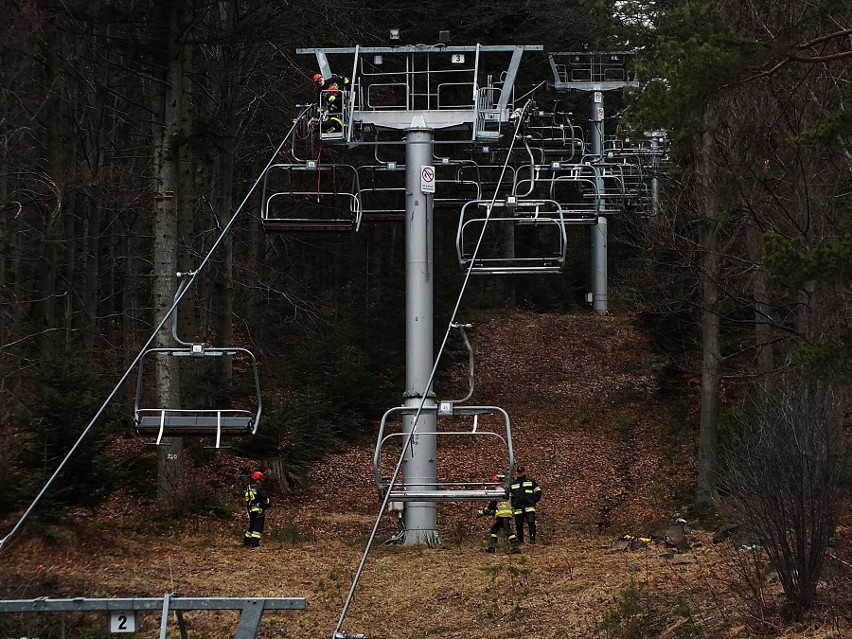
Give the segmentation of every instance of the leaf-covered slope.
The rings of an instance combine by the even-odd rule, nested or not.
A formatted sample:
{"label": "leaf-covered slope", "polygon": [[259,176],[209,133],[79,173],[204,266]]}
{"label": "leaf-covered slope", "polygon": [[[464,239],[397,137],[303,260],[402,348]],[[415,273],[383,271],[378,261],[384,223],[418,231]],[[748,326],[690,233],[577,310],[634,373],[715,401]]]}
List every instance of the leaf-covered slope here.
{"label": "leaf-covered slope", "polygon": [[[552,538],[569,528],[611,532],[634,532],[653,520],[670,515],[678,504],[670,498],[691,481],[692,463],[686,425],[673,426],[674,417],[657,392],[660,362],[650,352],[646,340],[627,317],[587,315],[549,315],[515,311],[477,323],[471,336],[476,357],[474,404],[501,406],[511,418],[515,457],[541,485],[544,493],[539,515],[544,538]],[[375,513],[378,503],[373,480],[372,451],[359,448],[331,457],[312,471],[312,490],[299,504],[313,521],[314,534],[321,534],[323,514],[352,511],[365,515]],[[484,462],[468,448],[458,447],[445,451],[438,448],[439,473],[448,478],[491,477],[494,466],[470,467]],[[442,504],[438,506],[445,534],[482,529],[471,517],[474,507]],[[467,361],[462,361],[434,384],[440,396],[459,397],[466,391]],[[339,517],[333,517],[335,532],[342,533]]]}
{"label": "leaf-covered slope", "polygon": [[[681,555],[657,541],[632,549],[614,541],[622,535],[660,533],[678,505],[669,492],[692,481],[688,438],[656,391],[659,363],[649,352],[646,342],[627,317],[561,316],[514,312],[478,323],[473,338],[477,355],[475,403],[500,405],[512,416],[516,454],[545,490],[540,509],[540,543],[516,555],[483,553],[490,521],[474,517],[475,504],[440,505],[438,523],[443,543],[435,548],[388,546],[381,543],[397,532],[394,518],[385,514],[344,620],[343,630],[377,639],[516,639],[620,637],[806,637],[833,639],[849,636],[848,606],[849,580],[840,569],[823,586],[839,601],[794,628],[775,616],[782,594],[777,581],[764,583],[765,616],[773,622],[762,626],[737,592],[744,592],[731,575],[729,559],[738,552],[712,543],[710,534],[687,529],[691,549]],[[206,480],[221,485],[234,506],[230,522],[202,515],[170,524],[156,519],[146,505],[124,498],[95,513],[79,512],[59,541],[44,530],[22,534],[0,557],[0,590],[5,598],[52,597],[160,596],[169,591],[185,596],[306,597],[307,611],[265,614],[259,639],[330,637],[336,627],[366,547],[379,504],[372,478],[372,445],[368,444],[331,457],[313,469],[310,483],[297,495],[276,495],[261,549],[246,549],[240,543],[245,522],[239,495],[245,461],[223,455],[216,458],[218,476]],[[233,637],[238,619],[231,613],[198,612],[186,614],[190,637]],[[468,372],[459,363],[435,382],[440,396],[458,397]],[[442,473],[467,472],[477,463],[461,448],[440,452]],[[140,615],[140,635],[154,636],[159,630],[159,614]],[[23,636],[26,628],[0,618],[0,636]],[[69,636],[92,628],[69,618]],[[842,560],[850,559],[848,544],[836,550]],[[173,622],[168,632],[179,635]]]}

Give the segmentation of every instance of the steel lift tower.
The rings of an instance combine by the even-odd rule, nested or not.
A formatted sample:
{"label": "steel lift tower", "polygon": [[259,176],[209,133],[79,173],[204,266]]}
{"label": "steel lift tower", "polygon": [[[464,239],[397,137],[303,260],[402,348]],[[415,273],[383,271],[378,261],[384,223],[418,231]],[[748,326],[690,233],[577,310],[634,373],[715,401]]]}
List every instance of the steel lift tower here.
{"label": "steel lift tower", "polygon": [[[431,384],[435,359],[433,352],[433,215],[436,174],[434,146],[436,132],[442,132],[442,142],[484,146],[499,139],[512,114],[514,84],[523,52],[543,50],[541,46],[449,46],[447,33],[443,31],[438,44],[373,47],[297,49],[297,53],[315,55],[318,70],[325,78],[334,73],[348,76],[352,81],[343,106],[343,130],[319,133],[323,144],[351,147],[373,145],[380,150],[383,145],[404,143],[405,192],[406,368],[403,414],[403,432],[412,435],[403,460],[405,486],[418,496],[404,504],[404,544],[435,544],[439,541],[436,530],[436,503],[443,498],[436,477],[436,419],[438,407]],[[354,202],[352,224],[357,229],[364,202]],[[491,489],[472,498],[485,499],[499,493]],[[393,163],[386,162],[382,169],[393,170]]]}
{"label": "steel lift tower", "polygon": [[[604,92],[618,90],[630,86],[640,86],[630,66],[635,53],[627,51],[595,52],[591,51],[551,53],[549,57],[554,81],[553,85],[556,91],[583,91],[592,95],[590,119],[591,125],[588,163],[599,164],[604,163]],[[600,198],[601,205],[592,236],[592,308],[600,314],[608,313],[607,276],[607,225],[606,214],[610,212],[606,207],[606,198]],[[596,173],[597,191],[602,194],[605,190],[602,182],[602,170]]]}

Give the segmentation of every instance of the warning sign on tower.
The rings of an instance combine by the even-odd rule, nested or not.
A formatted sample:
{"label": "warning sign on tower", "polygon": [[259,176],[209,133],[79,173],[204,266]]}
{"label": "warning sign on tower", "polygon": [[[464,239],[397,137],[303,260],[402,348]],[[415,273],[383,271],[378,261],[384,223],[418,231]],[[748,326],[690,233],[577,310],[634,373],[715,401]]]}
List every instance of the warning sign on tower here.
{"label": "warning sign on tower", "polygon": [[431,165],[421,165],[421,189],[422,193],[435,193],[435,168]]}

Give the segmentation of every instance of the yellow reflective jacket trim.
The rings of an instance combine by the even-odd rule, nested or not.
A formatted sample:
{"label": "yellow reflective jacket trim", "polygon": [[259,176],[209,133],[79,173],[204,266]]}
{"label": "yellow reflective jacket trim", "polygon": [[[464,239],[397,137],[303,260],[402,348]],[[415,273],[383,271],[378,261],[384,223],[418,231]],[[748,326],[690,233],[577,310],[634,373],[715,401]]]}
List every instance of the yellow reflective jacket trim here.
{"label": "yellow reflective jacket trim", "polygon": [[496,517],[511,517],[513,514],[513,510],[511,506],[511,501],[505,500],[497,503],[495,514]]}
{"label": "yellow reflective jacket trim", "polygon": [[250,512],[261,512],[267,504],[262,504],[258,501],[257,492],[254,485],[249,485],[244,494],[246,505]]}

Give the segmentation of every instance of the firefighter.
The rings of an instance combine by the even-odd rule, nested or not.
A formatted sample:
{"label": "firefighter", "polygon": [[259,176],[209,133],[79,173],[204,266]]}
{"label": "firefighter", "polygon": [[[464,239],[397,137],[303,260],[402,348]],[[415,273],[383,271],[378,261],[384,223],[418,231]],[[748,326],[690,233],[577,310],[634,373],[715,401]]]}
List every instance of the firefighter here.
{"label": "firefighter", "polygon": [[541,489],[533,478],[526,476],[525,466],[517,466],[516,471],[516,476],[510,487],[512,506],[514,510],[515,526],[519,543],[524,543],[524,523],[528,526],[530,543],[535,545],[537,532],[536,521],[536,505],[541,497]]}
{"label": "firefighter", "polygon": [[264,475],[261,471],[254,471],[251,476],[251,481],[245,491],[245,502],[249,520],[243,543],[248,547],[259,547],[264,528],[265,516],[265,511],[271,507],[271,502],[263,485]]}
{"label": "firefighter", "polygon": [[319,89],[318,114],[322,133],[332,133],[342,131],[344,127],[344,107],[345,93],[350,87],[350,81],[347,77],[334,74],[326,78],[319,73],[314,73],[313,80]]}
{"label": "firefighter", "polygon": [[[512,521],[513,511],[511,503],[508,497],[500,500],[492,500],[486,508],[478,510],[477,517],[488,516],[494,516],[495,520],[490,530],[489,544],[486,550],[489,553],[495,553],[498,544],[500,532],[504,532],[507,536],[511,547],[510,553],[519,553],[520,551],[518,540],[512,529]],[[492,478],[492,482],[497,483],[501,483],[503,479],[501,475],[497,475]]]}

